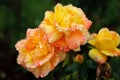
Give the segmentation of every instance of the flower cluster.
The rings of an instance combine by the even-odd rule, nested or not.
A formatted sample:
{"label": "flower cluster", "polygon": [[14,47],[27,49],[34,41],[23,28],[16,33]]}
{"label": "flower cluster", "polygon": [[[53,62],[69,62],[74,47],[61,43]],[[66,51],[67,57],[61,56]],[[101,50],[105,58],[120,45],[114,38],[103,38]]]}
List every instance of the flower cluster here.
{"label": "flower cluster", "polygon": [[[92,59],[101,64],[106,62],[107,58],[107,56],[113,57],[114,56],[118,56],[120,55],[120,51],[117,47],[120,43],[120,38],[119,34],[113,31],[110,31],[106,28],[101,29],[98,34],[92,34],[90,35],[88,30],[91,26],[92,22],[89,20],[81,9],[73,6],[74,5],[68,5],[64,6],[59,3],[55,6],[53,13],[52,11],[47,11],[45,12],[45,16],[42,22],[40,23],[39,27],[32,29],[28,29],[26,33],[26,38],[21,40],[17,42],[15,46],[19,53],[18,57],[17,58],[17,63],[19,64],[34,74],[36,78],[40,77],[44,77],[58,65],[61,61],[65,60],[66,56],[66,53],[70,51],[71,50],[76,51],[80,51],[80,47],[81,45],[85,45],[87,42],[93,46],[95,47],[89,51],[89,55]],[[83,62],[83,56],[79,54],[74,59],[74,61],[81,63]]]}
{"label": "flower cluster", "polygon": [[15,47],[19,52],[19,54],[17,60],[18,64],[19,64],[24,67],[29,71],[30,71],[37,77],[43,77],[47,75],[50,71],[54,69],[57,64],[65,59],[66,55],[66,51],[67,52],[71,50],[80,50],[79,47],[79,46],[84,44],[87,42],[89,35],[88,30],[92,23],[90,20],[88,20],[82,10],[71,5],[65,6],[60,5],[62,4],[57,4],[55,7],[55,8],[54,12],[50,11],[46,11],[44,20],[42,22],[39,26],[38,28],[32,29],[28,29],[26,34],[26,38],[18,42]]}

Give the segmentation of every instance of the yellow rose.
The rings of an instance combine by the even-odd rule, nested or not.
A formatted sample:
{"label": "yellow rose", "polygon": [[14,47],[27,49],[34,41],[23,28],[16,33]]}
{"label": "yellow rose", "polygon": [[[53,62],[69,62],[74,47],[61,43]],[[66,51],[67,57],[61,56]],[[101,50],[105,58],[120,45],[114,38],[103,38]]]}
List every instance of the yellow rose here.
{"label": "yellow rose", "polygon": [[[85,44],[87,40],[89,33],[88,35],[88,30],[90,27],[92,23],[91,21],[87,19],[83,11],[79,8],[75,7],[72,5],[68,5],[64,6],[59,3],[55,6],[54,11],[55,12],[50,11],[46,11],[45,13],[45,17],[43,21],[42,22],[39,27],[43,29],[47,35],[47,36],[49,43],[56,45],[60,50],[67,51],[71,49],[73,50],[77,48],[81,45]],[[57,44],[61,43],[64,45],[59,45]],[[62,39],[62,42],[59,41]]]}
{"label": "yellow rose", "polygon": [[[96,57],[96,59],[100,56],[95,55],[99,53],[100,54],[103,56],[111,56],[111,57],[120,55],[120,51],[117,47],[120,43],[120,38],[119,34],[113,31],[109,31],[107,28],[103,28],[103,30],[102,28],[96,36],[95,35],[93,39],[89,40],[89,42],[88,43],[94,46],[96,50],[93,50],[88,53],[92,56],[89,57],[93,58],[94,55],[94,60]],[[97,50],[97,53],[94,52]]]}
{"label": "yellow rose", "polygon": [[[37,29],[28,29],[27,32],[26,38],[20,41],[19,40],[15,46],[19,53],[18,58],[17,56],[17,60],[18,64],[19,64],[25,68],[29,71],[31,71],[37,78],[40,77],[45,77],[50,71],[54,69],[57,64],[61,61],[65,59],[66,54],[62,52],[56,51],[52,45],[48,44],[48,42],[46,40],[45,33],[39,28],[35,28]],[[54,56],[54,60],[53,58]]]}

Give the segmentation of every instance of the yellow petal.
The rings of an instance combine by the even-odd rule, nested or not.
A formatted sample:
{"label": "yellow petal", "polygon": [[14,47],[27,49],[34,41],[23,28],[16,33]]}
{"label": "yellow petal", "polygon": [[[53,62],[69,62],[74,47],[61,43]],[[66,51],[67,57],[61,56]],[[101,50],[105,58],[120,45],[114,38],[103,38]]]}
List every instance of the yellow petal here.
{"label": "yellow petal", "polygon": [[113,41],[115,42],[116,48],[120,43],[120,35],[117,33],[113,31],[111,31]]}
{"label": "yellow petal", "polygon": [[33,61],[33,57],[32,56],[34,55],[28,54],[27,54],[24,60],[25,66],[29,68],[29,67],[34,68],[35,67]]}
{"label": "yellow petal", "polygon": [[99,43],[96,37],[88,41],[88,43],[98,48],[99,48]]}
{"label": "yellow petal", "polygon": [[106,28],[104,28],[100,30],[97,36],[97,38],[99,42],[100,46],[99,45],[99,49],[111,49],[117,47],[120,43],[120,38],[118,34],[119,33],[113,32],[115,31],[110,31]]}
{"label": "yellow petal", "polygon": [[112,37],[109,33],[108,28],[102,28],[99,32],[97,36],[98,38],[102,38],[104,36],[108,37]]}
{"label": "yellow petal", "polygon": [[55,21],[59,24],[60,22],[63,18],[65,14],[64,8],[59,2],[55,7],[55,13],[54,17]]}
{"label": "yellow petal", "polygon": [[114,41],[114,40],[111,39],[107,37],[103,37],[98,39],[99,43],[99,47],[96,48],[100,49],[111,49],[117,47]]}
{"label": "yellow petal", "polygon": [[107,28],[103,28],[99,31],[98,35],[97,35],[92,39],[88,42],[90,44],[94,46],[98,49],[103,50],[108,50],[116,48],[120,43],[120,38],[119,34],[113,31],[109,31]]}
{"label": "yellow petal", "polygon": [[91,21],[86,18],[85,14],[82,10],[82,9],[75,7],[72,5],[66,5],[68,6],[64,6],[65,11],[71,16],[70,20],[70,24],[75,23],[81,25],[82,25],[88,30],[90,27],[92,23]]}
{"label": "yellow petal", "polygon": [[70,15],[65,15],[63,19],[62,20],[61,22],[60,20],[60,28],[67,29],[65,28],[70,28]]}
{"label": "yellow petal", "polygon": [[56,29],[54,25],[48,24],[48,22],[44,21],[43,21],[39,27],[40,27],[44,30],[47,35],[49,42],[50,43],[52,43],[59,39],[63,36],[63,33],[61,33]]}
{"label": "yellow petal", "polygon": [[[54,56],[47,62],[41,66],[40,70],[38,71],[40,71],[39,75],[41,76],[39,77],[45,77],[49,72],[55,68],[57,64],[65,59],[66,55],[65,53],[61,52],[57,52],[59,51],[55,52]],[[53,60],[53,58],[54,58],[54,59]]]}
{"label": "yellow petal", "polygon": [[36,48],[33,53],[35,54],[32,56],[34,61],[34,64],[35,66],[42,65],[51,59],[51,58],[54,54],[54,48],[48,44],[43,41],[40,43],[39,44]]}
{"label": "yellow petal", "polygon": [[71,16],[71,22],[78,24],[84,24],[83,18],[81,18],[81,16],[77,14],[73,16]]}
{"label": "yellow petal", "polygon": [[45,18],[44,19],[49,22],[51,23],[49,24],[54,24],[55,23],[54,18],[54,13],[51,11],[46,11],[45,14]]}
{"label": "yellow petal", "polygon": [[95,61],[101,64],[105,63],[107,59],[107,56],[101,53],[96,49],[91,49],[89,52],[89,56]]}
{"label": "yellow petal", "polygon": [[54,16],[55,20],[55,24],[57,28],[58,26],[58,31],[60,28],[60,30],[64,29],[63,30],[70,27],[70,15],[69,15],[61,4],[57,4],[55,8],[55,14]]}
{"label": "yellow petal", "polygon": [[113,57],[114,55],[115,54],[108,50],[101,50],[101,53],[105,54],[104,55]]}
{"label": "yellow petal", "polygon": [[112,51],[110,52],[114,54],[114,56],[120,56],[120,49],[116,48],[114,49],[109,50]]}

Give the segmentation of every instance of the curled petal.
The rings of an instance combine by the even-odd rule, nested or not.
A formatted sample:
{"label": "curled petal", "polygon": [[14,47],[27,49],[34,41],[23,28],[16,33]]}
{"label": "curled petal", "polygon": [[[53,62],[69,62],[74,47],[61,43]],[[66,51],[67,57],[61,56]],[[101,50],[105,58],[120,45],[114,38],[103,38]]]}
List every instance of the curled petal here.
{"label": "curled petal", "polygon": [[120,49],[116,48],[110,52],[112,52],[116,55],[114,56],[120,56]]}
{"label": "curled petal", "polygon": [[48,44],[46,44],[43,42],[41,42],[39,46],[37,46],[34,52],[33,59],[36,66],[38,65],[42,65],[51,59],[51,58],[54,54],[54,48]]}
{"label": "curled petal", "polygon": [[114,53],[108,50],[101,50],[101,53],[105,54],[104,55],[113,57],[114,55]]}
{"label": "curled petal", "polygon": [[65,11],[63,6],[59,3],[55,6],[54,14],[55,13],[54,17],[56,22],[59,23],[63,20],[62,19],[65,15]]}
{"label": "curled petal", "polygon": [[18,49],[19,53],[24,53],[28,51],[25,49],[25,45],[27,42],[27,40],[20,40],[22,41],[18,41],[15,46],[15,47],[17,51]]}
{"label": "curled petal", "polygon": [[108,56],[114,57],[115,56],[120,56],[120,49],[116,48],[115,49],[107,50],[101,50],[102,53]]}
{"label": "curled petal", "polygon": [[100,30],[96,38],[98,39],[100,46],[101,49],[109,49],[117,47],[120,43],[120,35],[119,37],[118,33],[111,31],[110,31],[106,28],[104,28]]}
{"label": "curled petal", "polygon": [[70,49],[67,44],[64,38],[63,36],[62,38],[51,44],[54,46],[59,50],[62,51],[66,52],[70,50]]}
{"label": "curled petal", "polygon": [[101,54],[101,52],[96,49],[91,49],[89,52],[89,56],[95,61],[101,64],[105,63],[107,59],[107,56],[103,54]]}
{"label": "curled petal", "polygon": [[[49,72],[53,70],[59,62],[63,61],[65,59],[66,55],[66,54],[62,52],[59,52],[55,53],[55,54],[49,61],[44,64],[40,66],[38,66],[34,68],[28,68],[26,69],[34,74],[36,78],[43,77],[44,77],[49,74]],[[53,58],[54,58],[54,59],[53,60]]]}
{"label": "curled petal", "polygon": [[55,42],[55,41],[60,39],[63,35],[63,34],[58,31],[57,30],[54,25],[48,24],[48,23],[44,21],[39,27],[43,29],[45,32],[47,36],[49,43],[51,43]]}
{"label": "curled petal", "polygon": [[77,31],[73,32],[72,32],[68,35],[70,36],[65,36],[65,38],[66,42],[70,49],[75,49],[81,45],[85,42],[86,42],[86,38],[81,32]]}
{"label": "curled petal", "polygon": [[92,24],[92,21],[88,20],[88,18],[84,18],[84,22],[85,20],[84,24],[86,29],[89,30]]}

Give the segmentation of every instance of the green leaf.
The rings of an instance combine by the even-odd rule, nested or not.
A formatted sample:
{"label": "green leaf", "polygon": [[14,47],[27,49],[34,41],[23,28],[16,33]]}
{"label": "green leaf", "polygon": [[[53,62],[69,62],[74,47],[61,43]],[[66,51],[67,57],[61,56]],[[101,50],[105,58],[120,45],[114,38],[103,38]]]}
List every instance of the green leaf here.
{"label": "green leaf", "polygon": [[80,64],[76,62],[75,62],[72,64],[67,66],[67,67],[65,71],[68,72],[72,72],[79,69],[80,68]]}
{"label": "green leaf", "polygon": [[109,62],[111,66],[112,70],[113,78],[114,76],[116,80],[120,80],[120,57],[115,57],[111,58]]}
{"label": "green leaf", "polygon": [[62,66],[62,67],[66,67],[68,65],[73,63],[73,57],[75,52],[71,51],[70,50],[67,54],[66,52],[67,55],[65,60]]}

